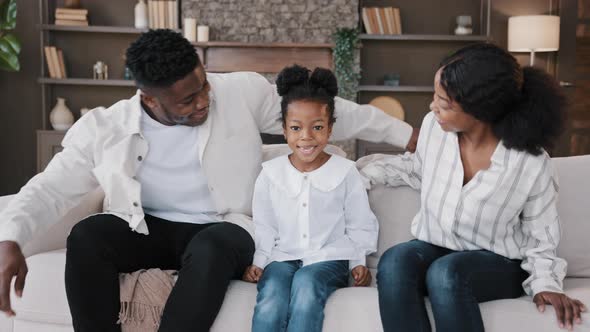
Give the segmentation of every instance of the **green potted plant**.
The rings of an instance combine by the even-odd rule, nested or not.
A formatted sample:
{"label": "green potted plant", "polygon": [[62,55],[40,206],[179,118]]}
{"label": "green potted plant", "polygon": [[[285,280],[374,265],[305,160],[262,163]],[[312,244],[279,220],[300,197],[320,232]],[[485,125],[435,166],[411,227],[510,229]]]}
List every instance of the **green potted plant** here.
{"label": "green potted plant", "polygon": [[7,71],[20,71],[20,65],[18,57],[21,49],[21,45],[16,36],[12,32],[16,26],[16,21],[17,7],[16,0],[5,0],[0,3],[0,69]]}
{"label": "green potted plant", "polygon": [[356,101],[357,97],[358,87],[360,79],[360,66],[356,58],[356,53],[360,46],[358,37],[359,33],[358,29],[354,28],[341,28],[336,31],[333,36],[334,42],[333,56],[334,66],[334,72],[338,81],[339,89],[339,96],[349,100]]}

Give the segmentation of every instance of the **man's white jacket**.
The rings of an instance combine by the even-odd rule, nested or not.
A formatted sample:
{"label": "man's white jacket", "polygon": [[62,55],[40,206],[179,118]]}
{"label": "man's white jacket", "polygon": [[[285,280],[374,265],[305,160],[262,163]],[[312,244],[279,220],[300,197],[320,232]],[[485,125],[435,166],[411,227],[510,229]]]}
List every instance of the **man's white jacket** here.
{"label": "man's white jacket", "polygon": [[[35,235],[58,221],[88,193],[99,187],[104,191],[103,211],[118,216],[128,222],[131,229],[143,234],[148,234],[141,202],[141,184],[136,180],[135,175],[149,149],[140,127],[142,111],[139,92],[132,98],[120,101],[107,109],[91,111],[80,119],[68,131],[62,143],[64,149],[54,157],[45,170],[31,179],[0,214],[0,241],[15,241],[22,247]],[[254,183],[261,169],[262,145],[260,133],[282,134],[282,126],[280,119],[280,100],[275,87],[263,77],[255,73],[240,72],[225,74],[206,74],[211,86],[212,102],[208,119],[199,129],[199,157],[219,219],[240,225],[252,234],[251,206]],[[335,115],[337,119],[333,129],[332,140],[356,138],[377,142],[386,142],[399,147],[405,147],[413,129],[408,125],[369,105],[359,105],[352,102],[337,98]]]}

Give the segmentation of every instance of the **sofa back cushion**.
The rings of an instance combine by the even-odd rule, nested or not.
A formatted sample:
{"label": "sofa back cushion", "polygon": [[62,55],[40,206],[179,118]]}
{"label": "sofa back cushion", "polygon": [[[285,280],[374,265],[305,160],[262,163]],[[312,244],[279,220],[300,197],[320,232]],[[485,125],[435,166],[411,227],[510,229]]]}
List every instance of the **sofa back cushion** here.
{"label": "sofa back cushion", "polygon": [[385,251],[394,245],[407,241],[413,238],[410,232],[411,222],[418,211],[420,207],[420,192],[406,186],[396,187],[389,187],[378,185],[372,188],[369,192],[369,199],[371,207],[379,222],[379,233],[378,248],[377,252],[369,256],[367,260],[368,267],[373,268],[377,267],[378,260]]}
{"label": "sofa back cushion", "polygon": [[[562,233],[560,244],[558,248],[558,256],[564,258],[568,263],[567,275],[571,277],[590,277],[590,205],[590,155],[562,158],[554,158],[553,162],[559,178],[560,188],[557,206],[561,221]],[[411,223],[420,206],[419,192],[407,187],[393,187],[376,186],[368,192],[371,206],[380,223],[380,229],[378,251],[369,257],[368,262],[369,267],[376,268],[379,257],[389,248],[394,245],[411,239],[410,229]]]}
{"label": "sofa back cushion", "polygon": [[564,258],[568,263],[568,268],[567,275],[573,277],[590,277],[590,155],[580,156],[553,159],[554,165],[559,177],[559,193],[557,206],[560,217],[562,232],[561,240],[558,249],[558,255]]}

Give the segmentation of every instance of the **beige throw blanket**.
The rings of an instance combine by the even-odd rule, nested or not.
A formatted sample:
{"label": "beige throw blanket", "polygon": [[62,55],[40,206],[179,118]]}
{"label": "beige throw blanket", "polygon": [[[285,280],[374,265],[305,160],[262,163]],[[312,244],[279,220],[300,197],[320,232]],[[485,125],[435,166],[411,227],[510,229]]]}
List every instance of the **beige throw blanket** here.
{"label": "beige throw blanket", "polygon": [[169,270],[163,271],[159,269],[151,269],[147,270],[141,270],[128,274],[120,274],[119,276],[121,305],[118,322],[121,326],[121,332],[146,332],[157,331],[165,304],[175,282],[174,278],[176,271]]}

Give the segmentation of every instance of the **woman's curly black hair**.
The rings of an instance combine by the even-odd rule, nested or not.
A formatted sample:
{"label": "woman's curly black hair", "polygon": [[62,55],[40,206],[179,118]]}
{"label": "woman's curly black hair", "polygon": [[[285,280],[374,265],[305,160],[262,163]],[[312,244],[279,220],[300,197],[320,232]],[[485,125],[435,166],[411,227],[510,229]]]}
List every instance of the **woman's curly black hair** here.
{"label": "woman's curly black hair", "polygon": [[197,67],[200,63],[199,58],[194,48],[187,39],[180,34],[168,29],[158,29],[156,30],[150,30],[142,35],[130,45],[126,52],[126,65],[132,73],[138,86],[141,87],[148,87],[165,88],[170,86],[177,81],[183,78]]}
{"label": "woman's curly black hair", "polygon": [[499,47],[488,43],[479,43],[462,48],[442,61],[440,83],[450,98],[460,104],[463,110],[483,122],[491,124],[495,135],[502,140],[506,147],[528,152],[534,155],[540,154],[544,148],[550,148],[561,133],[564,127],[566,100],[555,80],[544,71],[531,67],[522,68],[511,54]]}
{"label": "woman's curly black hair", "polygon": [[337,120],[334,115],[335,103],[334,99],[338,92],[338,87],[336,78],[330,70],[322,68],[317,68],[312,72],[307,68],[297,65],[284,68],[279,74],[276,81],[278,94],[282,97],[281,106],[281,119],[284,126],[286,122],[287,110],[289,104],[296,101],[312,101],[327,105],[330,126]]}

